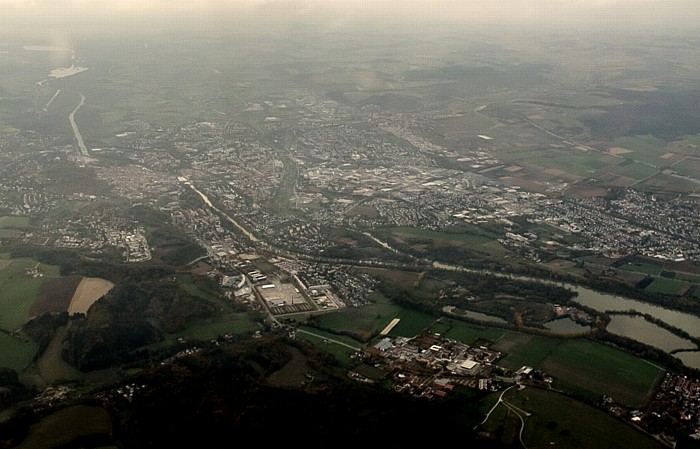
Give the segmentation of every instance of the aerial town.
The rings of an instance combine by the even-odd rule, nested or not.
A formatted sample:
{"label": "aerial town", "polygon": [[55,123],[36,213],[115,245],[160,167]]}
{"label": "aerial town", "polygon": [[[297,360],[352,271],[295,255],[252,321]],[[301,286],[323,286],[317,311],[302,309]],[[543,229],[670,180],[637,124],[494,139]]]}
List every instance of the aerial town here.
{"label": "aerial town", "polygon": [[[623,189],[613,199],[600,197],[580,199],[550,193],[567,189],[567,183],[549,185],[553,192],[532,192],[513,184],[504,176],[490,176],[505,165],[482,147],[452,151],[430,148],[384,143],[387,135],[359,133],[348,125],[323,127],[324,136],[313,136],[319,129],[301,130],[298,146],[287,149],[283,159],[270,145],[258,141],[252,129],[230,129],[221,124],[202,122],[174,130],[154,129],[136,122],[120,139],[120,147],[93,149],[96,176],[109,186],[111,193],[135,203],[155,205],[172,216],[173,223],[188,229],[214,256],[219,245],[229,251],[242,252],[245,244],[228,233],[215,210],[181,204],[180,198],[190,182],[255,236],[268,244],[306,253],[319,252],[330,245],[330,228],[343,227],[366,231],[393,226],[411,226],[439,230],[461,222],[501,229],[500,244],[536,261],[562,249],[613,258],[636,253],[665,260],[694,261],[700,258],[697,223],[700,213],[691,198],[679,197],[661,200],[632,189]],[[105,246],[122,247],[125,260],[140,261],[149,257],[139,230],[119,228],[119,216],[107,221],[109,213],[97,210],[91,215],[62,218],[45,225],[30,238],[45,240],[47,245],[80,247],[96,250]],[[58,209],[61,202],[90,203],[99,199],[90,191],[59,194],[37,176],[35,162],[28,164],[23,155],[5,150],[3,167],[13,175],[3,178],[1,206],[7,213],[30,216]],[[319,119],[326,123],[342,122],[341,105],[333,104],[334,108],[302,101],[297,106],[325,112]],[[70,146],[43,150],[46,168],[77,156]],[[30,134],[2,135],[2,148],[38,145],[43,141]],[[545,238],[514,224],[515,220],[529,222],[531,229],[543,225],[555,229]],[[400,123],[388,123],[376,132],[405,137]],[[441,168],[428,158],[435,153],[450,161],[451,168]],[[285,198],[273,198],[283,182],[291,184]],[[125,164],[114,165],[97,162],[104,157],[124,159]],[[270,201],[277,201],[283,213],[271,214]],[[175,144],[179,159],[175,159],[173,151],[160,148]],[[275,121],[277,127],[285,126],[283,121]],[[334,152],[321,151],[330,146]]]}
{"label": "aerial town", "polygon": [[[343,367],[342,381],[389,388],[392,394],[430,402],[457,397],[492,397],[530,389],[568,395],[611,416],[670,448],[679,434],[700,442],[700,326],[700,183],[696,134],[606,135],[598,119],[604,109],[614,114],[628,96],[640,101],[661,91],[638,81],[604,92],[597,83],[572,96],[553,81],[583,69],[561,64],[530,65],[526,58],[495,65],[431,67],[376,56],[363,67],[341,68],[269,61],[272,77],[256,85],[257,54],[243,71],[221,81],[223,67],[193,64],[208,73],[201,85],[164,94],[160,79],[134,87],[131,62],[102,61],[89,69],[72,51],[69,72],[31,83],[32,104],[12,116],[10,88],[0,81],[0,131],[0,271],[19,263],[46,312],[28,300],[13,322],[1,324],[2,336],[30,355],[19,371],[44,389],[31,400],[37,415],[79,396],[80,386],[58,385],[84,367],[92,375],[123,379],[148,365],[164,369],[209,356],[205,348],[282,335],[287,346],[271,357],[294,359],[307,387],[323,358],[296,343],[311,341]],[[574,372],[573,357],[586,364],[586,349],[598,363],[619,362],[616,380],[630,391],[607,395],[609,378],[586,381],[604,371],[589,363],[585,374]],[[98,393],[105,409],[117,399],[130,403],[153,387],[129,381]],[[95,293],[80,312],[68,308],[83,277],[103,280],[111,293]],[[43,378],[48,356],[60,368],[57,385]],[[21,67],[30,57],[14,48],[0,53]],[[142,64],[153,64],[155,50],[144,44]],[[467,344],[430,326],[441,325],[473,343]],[[253,370],[273,377],[276,371],[255,360]],[[509,425],[525,416],[509,407]],[[19,281],[7,270],[8,291]],[[473,78],[477,87],[459,86],[464,78]],[[18,338],[25,325],[34,334]]]}

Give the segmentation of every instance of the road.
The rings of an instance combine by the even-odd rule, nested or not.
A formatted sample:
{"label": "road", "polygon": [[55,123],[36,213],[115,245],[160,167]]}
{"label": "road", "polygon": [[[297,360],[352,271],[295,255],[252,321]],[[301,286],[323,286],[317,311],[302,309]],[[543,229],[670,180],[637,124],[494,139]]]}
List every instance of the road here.
{"label": "road", "polygon": [[53,96],[47,103],[44,108],[44,111],[47,111],[50,105],[56,98],[59,94],[61,90],[59,89],[58,88],[56,92]]}
{"label": "road", "polygon": [[519,433],[519,439],[520,443],[524,449],[527,449],[527,447],[524,443],[522,438],[525,426],[524,416],[531,416],[531,413],[525,411],[505,401],[501,401],[504,405],[510,409],[511,411],[517,415],[521,423],[521,427]]}
{"label": "road", "polygon": [[350,345],[341,341],[330,338],[324,335],[317,334],[301,329],[297,329],[296,332],[305,333],[305,334],[314,336],[323,339],[323,340],[344,346],[359,352],[361,348]]}
{"label": "road", "polygon": [[74,110],[69,114],[69,120],[77,142],[79,149],[80,154],[84,157],[88,157],[89,155],[87,148],[84,143],[82,136],[79,130],[75,121],[75,115],[78,110],[82,107],[85,101],[85,97],[81,92],[80,96],[81,100]]}
{"label": "road", "polygon": [[478,424],[474,427],[474,431],[479,426],[485,424],[488,420],[491,414],[501,402],[505,393],[516,386],[515,384],[514,384],[502,391],[497,401],[494,405],[489,411],[483,421]]}
{"label": "road", "polygon": [[521,427],[519,433],[519,441],[523,448],[527,449],[527,447],[524,443],[522,437],[524,431],[525,425],[524,417],[528,417],[532,414],[518,407],[505,401],[503,398],[507,391],[517,386],[514,384],[502,391],[497,401],[494,405],[489,411],[483,421],[476,425],[473,430],[475,430],[480,426],[487,422],[491,414],[497,407],[501,403],[513,412],[519,419],[521,423]]}

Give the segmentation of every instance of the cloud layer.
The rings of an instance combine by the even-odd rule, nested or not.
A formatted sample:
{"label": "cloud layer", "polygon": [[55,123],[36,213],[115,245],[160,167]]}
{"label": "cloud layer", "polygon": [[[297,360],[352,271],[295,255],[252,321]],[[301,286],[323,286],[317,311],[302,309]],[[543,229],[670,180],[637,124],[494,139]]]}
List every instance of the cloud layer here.
{"label": "cloud layer", "polygon": [[181,20],[191,24],[204,21],[233,21],[244,18],[247,23],[258,23],[303,20],[322,24],[328,21],[346,21],[377,20],[398,23],[439,23],[511,25],[515,24],[538,26],[576,27],[581,28],[605,25],[634,29],[686,28],[700,22],[700,1],[692,0],[458,0],[189,0],[0,0],[0,26],[11,27],[54,26],[63,25],[78,26],[135,21]]}

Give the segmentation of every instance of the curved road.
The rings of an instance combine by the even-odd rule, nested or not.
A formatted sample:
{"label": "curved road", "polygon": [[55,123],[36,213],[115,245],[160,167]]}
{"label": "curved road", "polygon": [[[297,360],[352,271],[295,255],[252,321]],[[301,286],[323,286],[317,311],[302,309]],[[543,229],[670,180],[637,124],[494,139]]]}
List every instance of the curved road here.
{"label": "curved road", "polygon": [[515,387],[516,385],[514,384],[502,391],[497,401],[494,405],[489,411],[483,421],[478,424],[474,427],[475,431],[478,426],[482,425],[487,422],[490,416],[490,415],[503,400],[503,396],[504,396],[506,392]]}
{"label": "curved road", "polygon": [[525,425],[524,416],[531,416],[531,413],[521,409],[518,407],[505,401],[503,398],[506,392],[515,387],[516,384],[510,386],[501,392],[497,401],[494,405],[489,411],[483,421],[476,425],[474,428],[475,431],[480,425],[482,425],[487,422],[492,412],[496,409],[498,405],[502,403],[510,410],[519,418],[521,423],[521,427],[519,433],[519,440],[523,448],[527,449],[527,447],[524,443],[522,437],[524,431]]}

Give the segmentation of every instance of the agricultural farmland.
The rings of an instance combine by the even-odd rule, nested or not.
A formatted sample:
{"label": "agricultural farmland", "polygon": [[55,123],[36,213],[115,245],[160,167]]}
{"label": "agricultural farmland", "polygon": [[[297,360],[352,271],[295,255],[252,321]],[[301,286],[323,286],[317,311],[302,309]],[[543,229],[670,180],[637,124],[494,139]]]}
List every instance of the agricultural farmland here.
{"label": "agricultural farmland", "polygon": [[[502,396],[505,402],[495,407],[485,423],[478,427],[483,430],[498,433],[507,441],[517,442],[519,432],[522,426],[522,441],[527,448],[550,447],[572,449],[596,449],[602,447],[612,447],[644,449],[658,449],[663,447],[661,443],[642,433],[616,418],[596,408],[555,392],[534,388],[512,389]],[[502,393],[493,393],[490,403]],[[522,421],[517,417],[522,415]]]}
{"label": "agricultural farmland", "polygon": [[584,397],[595,400],[604,395],[610,396],[616,401],[631,407],[639,407],[645,404],[662,372],[661,368],[648,362],[616,349],[583,339],[563,340],[537,367],[555,377],[554,387],[558,385],[568,391],[573,391]]}
{"label": "agricultural farmland", "polygon": [[15,259],[3,262],[4,268],[0,269],[0,289],[3,293],[0,297],[0,329],[11,331],[17,330],[29,318],[32,307],[37,298],[38,293],[45,276],[58,277],[58,267],[41,264],[31,259]]}
{"label": "agricultural farmland", "polygon": [[555,378],[553,387],[574,393],[590,400],[596,401],[603,395],[607,395],[626,405],[634,407],[642,406],[648,398],[661,372],[661,368],[624,352],[586,339],[557,339],[512,332],[508,332],[491,347],[503,353],[502,365],[514,370],[527,366],[539,369]]}
{"label": "agricultural farmland", "polygon": [[92,304],[109,292],[115,285],[111,282],[103,279],[95,278],[83,278],[77,287],[68,307],[67,310],[71,315],[77,313],[86,313]]}

